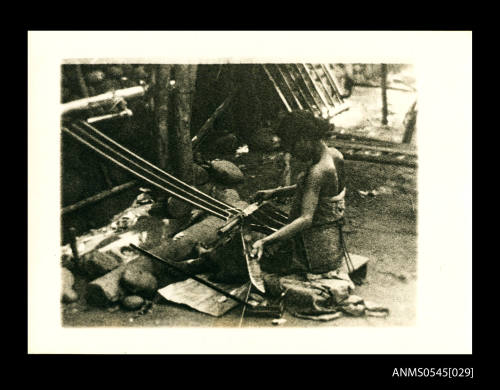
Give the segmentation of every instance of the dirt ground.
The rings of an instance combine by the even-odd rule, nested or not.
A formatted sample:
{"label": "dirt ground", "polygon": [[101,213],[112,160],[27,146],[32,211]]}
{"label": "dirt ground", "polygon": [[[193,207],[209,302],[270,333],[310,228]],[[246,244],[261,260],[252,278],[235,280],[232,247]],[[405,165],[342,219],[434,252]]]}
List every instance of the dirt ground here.
{"label": "dirt ground", "polygon": [[358,86],[354,88],[352,95],[348,100],[350,106],[349,110],[335,117],[335,125],[338,131],[377,139],[383,141],[399,143],[403,140],[404,128],[403,121],[406,113],[417,97],[416,93],[389,89],[387,91],[388,115],[388,126],[383,126],[380,124],[381,120],[381,112],[382,100],[380,88],[364,87]]}

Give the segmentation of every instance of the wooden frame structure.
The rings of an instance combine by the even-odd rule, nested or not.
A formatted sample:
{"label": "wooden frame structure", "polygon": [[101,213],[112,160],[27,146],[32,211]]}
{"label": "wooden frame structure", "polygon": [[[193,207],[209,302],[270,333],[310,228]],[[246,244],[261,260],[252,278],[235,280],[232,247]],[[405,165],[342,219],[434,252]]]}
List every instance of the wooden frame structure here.
{"label": "wooden frame structure", "polygon": [[281,100],[287,111],[290,112],[295,109],[301,110],[308,109],[316,115],[331,118],[348,109],[349,107],[343,99],[336,79],[330,68],[330,64],[307,64],[303,63],[299,64],[261,64],[264,70]]}

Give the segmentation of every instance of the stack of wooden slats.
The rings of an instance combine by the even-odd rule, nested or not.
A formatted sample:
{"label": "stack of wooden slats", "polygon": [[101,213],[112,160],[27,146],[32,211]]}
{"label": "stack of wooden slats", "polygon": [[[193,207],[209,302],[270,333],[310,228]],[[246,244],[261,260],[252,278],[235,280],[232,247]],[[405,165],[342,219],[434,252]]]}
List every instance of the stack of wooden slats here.
{"label": "stack of wooden slats", "polygon": [[343,94],[336,78],[330,64],[296,64],[262,64],[264,70],[286,108],[289,112],[293,110],[308,110],[319,116],[326,118],[331,118],[349,108],[342,96]]}

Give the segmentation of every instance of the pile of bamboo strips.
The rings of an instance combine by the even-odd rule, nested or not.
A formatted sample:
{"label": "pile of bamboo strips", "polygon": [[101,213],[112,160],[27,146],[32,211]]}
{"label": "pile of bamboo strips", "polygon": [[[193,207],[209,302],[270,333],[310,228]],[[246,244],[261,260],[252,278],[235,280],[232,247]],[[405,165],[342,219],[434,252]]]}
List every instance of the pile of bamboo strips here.
{"label": "pile of bamboo strips", "polygon": [[309,110],[315,114],[327,118],[331,118],[348,109],[348,106],[343,99],[339,84],[335,76],[332,72],[329,64],[262,64],[263,68],[267,76],[273,85],[285,107],[289,112],[295,109],[302,110]]}

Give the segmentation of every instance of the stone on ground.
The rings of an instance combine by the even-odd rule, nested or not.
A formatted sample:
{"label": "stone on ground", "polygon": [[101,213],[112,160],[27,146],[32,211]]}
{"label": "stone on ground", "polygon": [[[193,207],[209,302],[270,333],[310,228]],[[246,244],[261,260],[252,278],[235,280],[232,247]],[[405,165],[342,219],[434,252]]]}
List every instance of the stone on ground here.
{"label": "stone on ground", "polygon": [[211,168],[211,175],[213,176],[214,180],[222,184],[238,184],[244,181],[244,175],[240,169],[236,165],[229,161],[225,160],[214,160],[210,162]]}
{"label": "stone on ground", "polygon": [[139,295],[143,297],[153,297],[158,287],[157,279],[149,272],[141,270],[135,270],[129,269],[124,272],[120,281],[120,282],[124,288],[134,294]]}
{"label": "stone on ground", "polygon": [[62,289],[61,298],[64,303],[68,303],[75,302],[78,298],[78,294],[74,291],[73,287],[74,283],[74,277],[72,273],[67,268],[63,267],[62,270]]}
{"label": "stone on ground", "polygon": [[132,295],[125,297],[122,301],[122,306],[124,309],[132,311],[141,308],[145,301],[141,296],[133,295]]}
{"label": "stone on ground", "polygon": [[114,269],[121,265],[120,259],[107,253],[96,250],[93,251],[88,253],[81,257],[80,264],[80,269],[88,278],[93,279],[97,278],[104,275]]}

